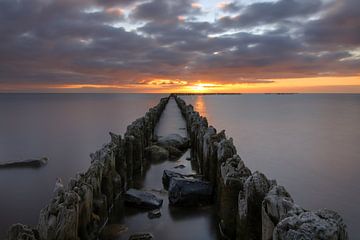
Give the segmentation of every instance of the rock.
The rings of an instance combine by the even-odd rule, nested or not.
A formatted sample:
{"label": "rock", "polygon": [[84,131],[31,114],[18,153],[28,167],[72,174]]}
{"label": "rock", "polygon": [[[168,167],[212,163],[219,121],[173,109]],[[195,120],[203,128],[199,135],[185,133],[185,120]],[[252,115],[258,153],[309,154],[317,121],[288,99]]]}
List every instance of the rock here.
{"label": "rock", "polygon": [[190,174],[187,175],[179,173],[179,172],[168,170],[164,170],[163,172],[162,181],[164,188],[165,189],[167,190],[169,188],[170,180],[175,177],[177,178],[190,179],[200,179],[200,181],[203,177],[202,175]]}
{"label": "rock", "polygon": [[37,168],[41,167],[47,164],[48,160],[48,158],[44,157],[43,158],[37,159],[29,159],[27,160],[10,162],[0,163],[0,169],[3,168],[20,168],[24,167]]}
{"label": "rock", "polygon": [[102,240],[111,240],[115,239],[125,232],[128,231],[128,227],[124,226],[126,225],[116,224],[111,224],[109,225],[108,225],[102,230],[101,237]]}
{"label": "rock", "polygon": [[158,144],[166,148],[166,147],[171,146],[181,150],[184,150],[188,148],[189,143],[189,139],[186,137],[182,137],[181,135],[177,134],[170,134],[164,137],[160,137],[158,140]]}
{"label": "rock", "polygon": [[152,145],[152,146],[145,148],[145,154],[148,158],[150,160],[153,162],[159,162],[164,161],[169,159],[169,151],[166,149],[160,146],[156,145]]}
{"label": "rock", "polygon": [[134,234],[129,237],[129,240],[148,240],[153,239],[153,235],[150,233],[136,233],[138,234]]}
{"label": "rock", "polygon": [[212,185],[208,182],[196,179],[188,179],[173,177],[170,182],[169,189],[169,201],[171,205],[182,206],[195,206],[207,204],[211,203],[212,199],[213,189]]}
{"label": "rock", "polygon": [[171,179],[175,177],[179,178],[183,178],[185,177],[181,174],[180,173],[168,170],[164,170],[163,172],[162,181],[163,185],[166,190],[170,187],[169,186]]}
{"label": "rock", "polygon": [[346,229],[346,225],[343,223],[343,219],[335,212],[327,209],[323,209],[313,212],[304,212],[298,215],[291,216],[284,219],[275,227],[273,235],[273,240],[286,240],[291,239],[298,240],[296,239],[309,240],[315,239],[324,240],[347,240],[348,237]]}
{"label": "rock", "polygon": [[278,222],[289,215],[294,214],[299,214],[305,211],[297,205],[296,205],[290,195],[283,186],[274,185],[268,193],[264,199],[262,203],[262,240],[270,240],[272,239],[274,227],[278,224]]}
{"label": "rock", "polygon": [[151,219],[155,218],[159,218],[161,215],[160,209],[157,209],[153,210],[149,212],[148,213],[148,217]]}
{"label": "rock", "polygon": [[31,227],[21,224],[18,223],[11,226],[7,234],[7,240],[38,240],[40,239],[37,230],[31,228]]}
{"label": "rock", "polygon": [[182,169],[186,167],[185,165],[181,164],[174,167],[176,169]]}
{"label": "rock", "polygon": [[168,146],[165,148],[169,151],[170,159],[171,160],[176,160],[183,155],[183,151],[181,151],[177,148],[172,146]]}
{"label": "rock", "polygon": [[124,198],[126,203],[130,205],[142,208],[151,209],[153,209],[158,208],[162,206],[163,200],[158,198],[153,194],[148,192],[142,191],[135,189],[130,189],[125,193]]}

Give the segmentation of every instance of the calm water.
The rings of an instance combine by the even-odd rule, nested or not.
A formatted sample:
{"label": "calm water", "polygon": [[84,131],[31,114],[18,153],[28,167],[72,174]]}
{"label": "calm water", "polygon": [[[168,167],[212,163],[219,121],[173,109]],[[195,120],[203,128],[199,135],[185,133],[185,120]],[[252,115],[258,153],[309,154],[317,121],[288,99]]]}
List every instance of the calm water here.
{"label": "calm water", "polygon": [[109,141],[108,132],[124,133],[128,125],[137,118],[142,116],[149,108],[157,104],[163,95],[113,94],[0,94],[0,161],[19,160],[44,156],[49,158],[48,165],[40,169],[22,169],[0,170],[0,240],[10,224],[18,222],[33,224],[37,223],[39,212],[49,201],[51,197],[56,177],[60,177],[66,182],[78,172],[86,170],[90,164],[89,154],[100,148],[105,143]]}
{"label": "calm water", "polygon": [[219,130],[226,129],[227,135],[233,138],[239,154],[252,171],[258,170],[264,172],[268,177],[277,179],[279,184],[284,185],[298,204],[308,209],[329,208],[338,211],[343,217],[348,226],[350,239],[357,239],[360,235],[359,222],[360,210],[359,206],[360,198],[360,95],[322,94],[299,94],[295,95],[262,95],[206,96],[184,96],[184,100],[194,105],[199,112],[208,117],[208,121]]}
{"label": "calm water", "polygon": [[[360,234],[357,221],[360,211],[358,204],[360,200],[359,174],[360,166],[360,95],[302,95],[247,95],[225,96],[183,96],[186,101],[193,104],[218,130],[226,129],[229,136],[233,137],[240,155],[251,170],[260,170],[286,187],[298,204],[310,209],[325,207],[334,209],[341,213],[348,225],[351,239],[356,239]],[[77,172],[86,170],[90,162],[88,155],[109,140],[107,131],[123,133],[130,122],[143,115],[149,107],[155,105],[163,95],[115,94],[0,94],[0,161],[17,160],[45,156],[50,159],[46,167],[39,169],[0,170],[0,233],[4,233],[11,223],[18,222],[36,224],[39,210],[46,205],[51,196],[56,176],[66,180]],[[209,223],[204,219],[203,226]]]}
{"label": "calm water", "polygon": [[[216,215],[213,206],[208,206],[201,208],[179,208],[169,207],[168,193],[159,193],[159,190],[163,189],[162,178],[163,171],[166,169],[186,174],[192,174],[196,173],[190,161],[185,159],[191,155],[189,149],[178,161],[166,161],[158,163],[152,163],[149,167],[146,174],[138,183],[136,187],[151,192],[164,200],[161,210],[161,217],[150,220],[147,215],[147,211],[142,211],[136,208],[129,207],[125,208],[124,214],[113,220],[111,224],[123,224],[129,229],[116,240],[127,240],[132,234],[140,232],[150,232],[154,235],[155,239],[161,239],[184,240],[182,239],[195,240],[201,239],[208,240],[214,240],[218,239]],[[165,109],[154,132],[159,136],[165,136],[169,134],[176,133],[187,137],[186,129],[186,124],[176,103],[175,100],[171,99]],[[184,169],[176,169],[175,166],[184,165]]]}

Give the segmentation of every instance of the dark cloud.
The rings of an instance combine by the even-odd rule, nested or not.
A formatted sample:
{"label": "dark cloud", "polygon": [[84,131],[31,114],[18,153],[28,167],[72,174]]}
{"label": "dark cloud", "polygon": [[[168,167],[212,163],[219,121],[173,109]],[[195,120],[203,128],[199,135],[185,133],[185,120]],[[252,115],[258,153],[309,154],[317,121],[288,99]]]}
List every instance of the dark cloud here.
{"label": "dark cloud", "polygon": [[112,6],[127,6],[135,4],[138,2],[140,2],[140,0],[96,0],[99,5]]}
{"label": "dark cloud", "polygon": [[241,10],[243,6],[239,5],[241,4],[237,2],[231,2],[227,3],[224,3],[220,4],[221,10],[225,12],[233,13],[237,13]]}
{"label": "dark cloud", "polygon": [[260,24],[266,24],[273,23],[290,18],[299,17],[305,17],[310,14],[318,12],[321,8],[322,4],[321,0],[281,0],[274,2],[265,2],[255,3],[242,8],[238,5],[234,3],[229,4],[225,5],[225,9],[232,10],[232,12],[241,10],[241,13],[240,13],[234,17],[224,17],[220,20],[220,24],[225,27],[231,27],[235,28],[241,26],[252,26]]}
{"label": "dark cloud", "polygon": [[[281,0],[276,2],[256,3],[246,6],[231,4],[226,6],[236,17],[224,17],[215,22],[210,22],[203,18],[201,9],[190,0],[172,1],[168,0],[133,1],[97,0],[0,0],[0,85],[23,84],[124,84],[139,83],[153,78],[193,80],[202,79],[229,82],[262,82],[270,78],[317,76],[330,72],[334,75],[350,75],[359,74],[360,59],[351,53],[360,46],[360,6],[357,0],[336,1],[326,5],[317,0]],[[255,31],[257,27],[262,27],[262,31]],[[265,26],[272,23],[271,29]]]}
{"label": "dark cloud", "polygon": [[331,5],[323,17],[317,20],[311,21],[304,27],[304,34],[305,40],[312,44],[321,45],[325,43],[327,48],[330,44],[334,47],[345,46],[360,46],[360,1],[356,0],[347,0],[341,1],[337,0],[333,5]]}
{"label": "dark cloud", "polygon": [[137,5],[137,6],[131,15],[132,18],[136,20],[155,21],[159,23],[173,23],[178,21],[178,17],[191,14],[195,14],[199,13],[200,9],[192,7],[193,1],[189,0],[179,0],[175,1],[165,0],[155,0],[147,2]]}

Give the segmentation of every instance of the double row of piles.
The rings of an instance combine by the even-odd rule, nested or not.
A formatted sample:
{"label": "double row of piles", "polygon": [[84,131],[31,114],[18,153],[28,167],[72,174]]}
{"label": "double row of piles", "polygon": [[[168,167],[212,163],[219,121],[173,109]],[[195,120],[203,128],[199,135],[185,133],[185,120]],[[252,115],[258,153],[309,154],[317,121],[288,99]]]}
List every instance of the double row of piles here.
{"label": "double row of piles", "polygon": [[100,230],[106,223],[110,212],[114,203],[120,200],[122,193],[132,186],[134,177],[143,172],[147,164],[144,160],[144,149],[151,144],[154,138],[154,129],[169,99],[170,98],[162,98],[157,106],[152,108],[146,113],[144,117],[138,119],[129,125],[123,139],[118,135],[111,133],[111,142],[105,145],[99,150],[91,155],[91,164],[89,168],[85,173],[77,174],[76,178],[70,180],[67,188],[58,188],[50,202],[40,213],[39,224],[34,228],[21,224],[16,224],[12,225],[8,233],[7,240],[66,240],[89,239],[96,239]]}
{"label": "double row of piles", "polygon": [[309,239],[324,239],[339,240],[348,239],[345,225],[342,219],[336,212],[324,209],[316,211],[308,211],[296,205],[290,195],[283,186],[278,186],[275,180],[269,180],[263,173],[257,172],[252,173],[237,154],[232,138],[227,138],[224,131],[218,133],[214,127],[208,125],[207,119],[194,110],[193,105],[186,105],[185,101],[174,95],[176,101],[186,121],[191,143],[192,158],[198,162],[200,173],[215,186],[217,209],[220,229],[225,238],[242,240],[259,239],[268,240]]}

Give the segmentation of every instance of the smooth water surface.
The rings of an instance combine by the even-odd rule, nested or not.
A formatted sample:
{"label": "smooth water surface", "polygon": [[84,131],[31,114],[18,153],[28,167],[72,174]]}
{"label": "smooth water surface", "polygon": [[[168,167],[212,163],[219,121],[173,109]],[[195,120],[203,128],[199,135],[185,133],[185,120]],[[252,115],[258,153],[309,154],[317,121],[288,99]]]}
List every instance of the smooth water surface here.
{"label": "smooth water surface", "polygon": [[295,201],[303,207],[309,209],[328,208],[338,211],[346,221],[351,240],[360,236],[359,222],[360,210],[359,206],[360,194],[360,95],[340,94],[306,94],[284,95],[245,95],[237,95],[183,96],[185,101],[194,105],[195,109],[208,118],[209,123],[219,130],[226,129],[227,136],[232,137],[239,154],[249,168],[253,171],[258,170],[264,172],[268,178],[274,178],[289,191]]}
{"label": "smooth water surface", "polygon": [[[218,238],[216,215],[213,206],[208,206],[200,208],[178,208],[169,206],[168,193],[159,191],[163,189],[162,181],[162,177],[164,169],[175,171],[184,174],[192,174],[196,173],[195,166],[185,158],[190,157],[190,149],[181,158],[176,161],[166,161],[158,163],[149,163],[149,167],[146,172],[143,178],[140,178],[135,188],[151,192],[164,201],[160,209],[161,213],[161,218],[148,219],[147,210],[141,210],[128,206],[124,209],[123,216],[119,216],[119,219],[111,222],[111,224],[122,224],[129,229],[120,235],[116,240],[127,240],[133,234],[138,233],[149,232],[153,234],[155,239],[164,239],[181,240],[185,239],[194,240],[200,239],[207,240],[214,240]],[[174,99],[171,98],[166,107],[155,129],[155,134],[159,136],[165,136],[174,133],[179,134],[183,136],[187,136],[186,129],[186,124]],[[180,169],[175,167],[183,164],[186,168]]]}
{"label": "smooth water surface", "polygon": [[85,171],[90,164],[89,154],[95,151],[110,140],[108,132],[124,133],[128,125],[137,118],[143,116],[148,109],[157,104],[164,95],[144,94],[0,94],[0,162],[20,160],[45,156],[49,158],[48,164],[41,169],[0,169],[0,240],[11,224],[18,222],[26,224],[37,224],[40,209],[46,205],[51,198],[56,178],[61,177],[65,183],[78,172]]}
{"label": "smooth water surface", "polygon": [[[270,178],[274,178],[290,192],[297,203],[306,208],[313,209],[324,207],[336,210],[343,216],[348,226],[351,239],[356,239],[360,234],[358,219],[360,212],[358,205],[360,201],[360,171],[360,95],[324,94],[270,95],[254,95],[182,96],[188,103],[192,103],[218,130],[225,129],[228,136],[232,137],[241,157],[252,171],[259,170],[263,172]],[[136,118],[143,116],[149,107],[156,105],[163,95],[121,94],[0,94],[0,161],[17,160],[46,156],[50,159],[48,165],[40,169],[22,169],[0,170],[0,238],[9,225],[16,222],[36,225],[40,209],[46,205],[51,197],[56,177],[60,177],[65,181],[80,171],[86,170],[90,163],[89,154],[99,148],[104,143],[109,141],[108,131],[123,133],[128,125]],[[206,217],[203,227],[209,222]],[[163,126],[169,130],[175,127]],[[145,175],[149,178],[154,176]]]}

